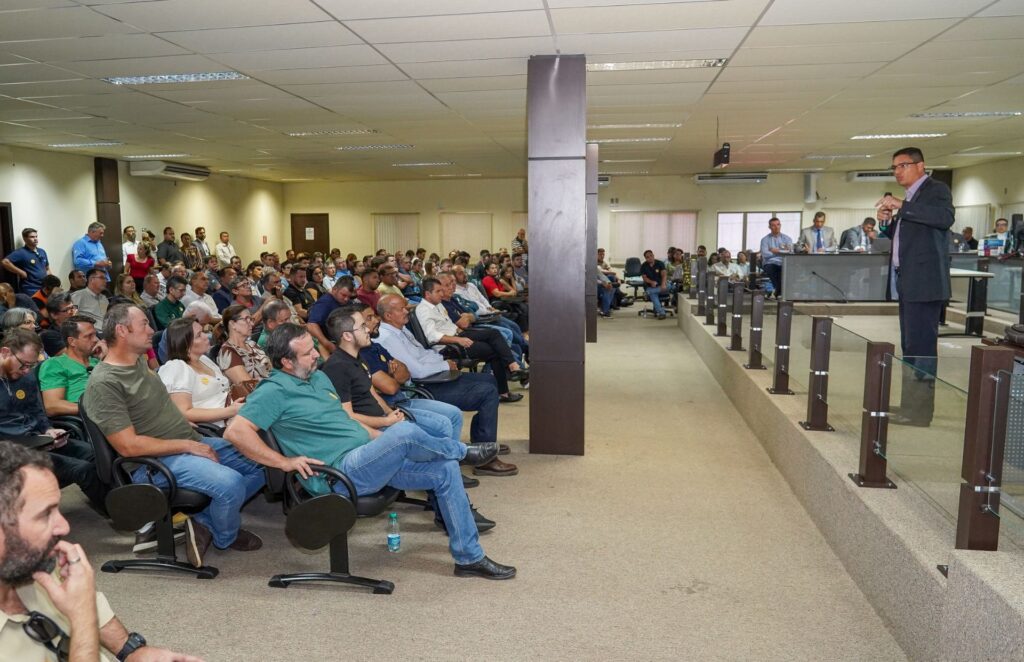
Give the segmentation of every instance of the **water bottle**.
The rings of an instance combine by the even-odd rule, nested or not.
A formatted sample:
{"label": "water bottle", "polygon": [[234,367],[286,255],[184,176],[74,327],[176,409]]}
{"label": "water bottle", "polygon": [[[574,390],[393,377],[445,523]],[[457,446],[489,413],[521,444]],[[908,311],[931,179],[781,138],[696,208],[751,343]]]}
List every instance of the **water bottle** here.
{"label": "water bottle", "polygon": [[387,528],[387,543],[388,551],[394,553],[400,552],[401,538],[398,520],[398,516],[396,512],[391,512],[389,516]]}

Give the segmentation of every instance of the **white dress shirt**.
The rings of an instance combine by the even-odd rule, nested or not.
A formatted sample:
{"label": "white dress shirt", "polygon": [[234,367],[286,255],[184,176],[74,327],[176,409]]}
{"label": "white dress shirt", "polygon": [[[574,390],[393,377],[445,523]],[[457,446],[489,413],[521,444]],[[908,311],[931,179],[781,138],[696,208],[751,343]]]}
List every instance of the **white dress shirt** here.
{"label": "white dress shirt", "polygon": [[230,266],[231,258],[236,256],[235,250],[230,243],[226,244],[219,242],[216,247],[216,255],[218,259],[218,263],[221,268]]}
{"label": "white dress shirt", "polygon": [[463,285],[456,285],[455,289],[455,293],[469,301],[476,304],[478,307],[477,314],[489,314],[498,312],[491,307],[489,302],[479,289],[471,283]]}
{"label": "white dress shirt", "polygon": [[126,241],[122,243],[123,262],[127,264],[127,259],[129,255],[136,255],[139,242],[137,241]]}
{"label": "white dress shirt", "polygon": [[442,304],[431,304],[425,299],[416,306],[415,313],[427,339],[432,344],[438,344],[443,336],[455,336],[460,331],[448,315],[447,311]]}
{"label": "white dress shirt", "polygon": [[379,337],[375,340],[382,346],[396,359],[406,365],[412,378],[422,378],[449,370],[450,366],[444,358],[436,351],[424,348],[413,336],[409,330],[404,328],[400,329],[382,321],[379,328]]}

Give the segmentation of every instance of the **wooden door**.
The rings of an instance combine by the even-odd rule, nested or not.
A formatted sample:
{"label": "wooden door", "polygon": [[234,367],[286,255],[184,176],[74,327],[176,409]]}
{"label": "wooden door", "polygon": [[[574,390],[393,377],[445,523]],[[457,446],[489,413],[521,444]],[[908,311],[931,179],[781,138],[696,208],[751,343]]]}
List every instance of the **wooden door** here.
{"label": "wooden door", "polygon": [[[5,202],[0,202],[0,257],[6,256],[17,248],[14,238],[12,208],[11,203]],[[0,268],[0,282],[8,282],[17,292],[18,288],[18,279],[16,275],[9,272],[5,269]]]}
{"label": "wooden door", "polygon": [[329,228],[329,213],[311,213],[309,214],[291,214],[291,247],[297,254],[305,252],[310,255],[316,251],[320,251],[326,256],[330,251]]}

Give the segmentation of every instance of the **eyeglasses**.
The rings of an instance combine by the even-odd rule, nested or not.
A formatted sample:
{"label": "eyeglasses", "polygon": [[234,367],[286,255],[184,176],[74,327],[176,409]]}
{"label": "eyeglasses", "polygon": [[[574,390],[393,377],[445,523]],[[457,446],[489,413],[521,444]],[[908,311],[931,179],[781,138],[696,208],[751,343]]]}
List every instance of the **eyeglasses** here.
{"label": "eyeglasses", "polygon": [[912,161],[896,164],[890,167],[890,171],[894,173],[900,170],[902,170],[912,165],[918,164],[922,162],[919,161]]}
{"label": "eyeglasses", "polygon": [[[44,614],[34,611],[29,611],[29,620],[23,624],[23,629],[27,636],[38,643],[42,644],[45,648],[56,655],[59,662],[68,662],[70,655],[70,638],[57,623]],[[53,640],[59,637],[58,643],[54,645]]]}
{"label": "eyeglasses", "polygon": [[249,316],[244,316],[246,317],[240,317],[235,319],[234,321],[251,324],[253,323],[253,319]]}
{"label": "eyeglasses", "polygon": [[60,310],[58,312],[62,313],[74,311],[78,310],[78,306],[73,304],[72,305],[59,309]]}
{"label": "eyeglasses", "polygon": [[39,361],[31,362],[25,362],[18,357],[17,355],[12,353],[13,358],[17,361],[22,369],[26,369],[30,371],[39,365]]}

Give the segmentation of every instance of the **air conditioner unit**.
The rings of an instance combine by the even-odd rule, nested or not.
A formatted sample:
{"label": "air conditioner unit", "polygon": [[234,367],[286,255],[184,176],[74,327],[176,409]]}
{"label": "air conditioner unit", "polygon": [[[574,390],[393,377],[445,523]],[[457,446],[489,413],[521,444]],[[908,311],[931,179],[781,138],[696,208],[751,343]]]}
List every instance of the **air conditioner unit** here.
{"label": "air conditioner unit", "polygon": [[205,181],[210,175],[210,170],[204,167],[156,160],[150,161],[133,161],[129,163],[129,172],[130,176],[147,177],[156,177],[190,181]]}
{"label": "air conditioner unit", "polygon": [[607,187],[610,183],[611,177],[607,175],[599,175],[597,179],[598,185],[600,187]]}
{"label": "air conditioner unit", "polygon": [[768,180],[768,173],[743,173],[731,172],[729,173],[701,173],[694,175],[693,180],[697,185],[714,184],[761,184]]}
{"label": "air conditioner unit", "polygon": [[[875,170],[873,171],[851,171],[847,173],[847,182],[895,182],[895,178],[893,174],[890,170]],[[926,174],[931,175],[932,169],[926,169]]]}

